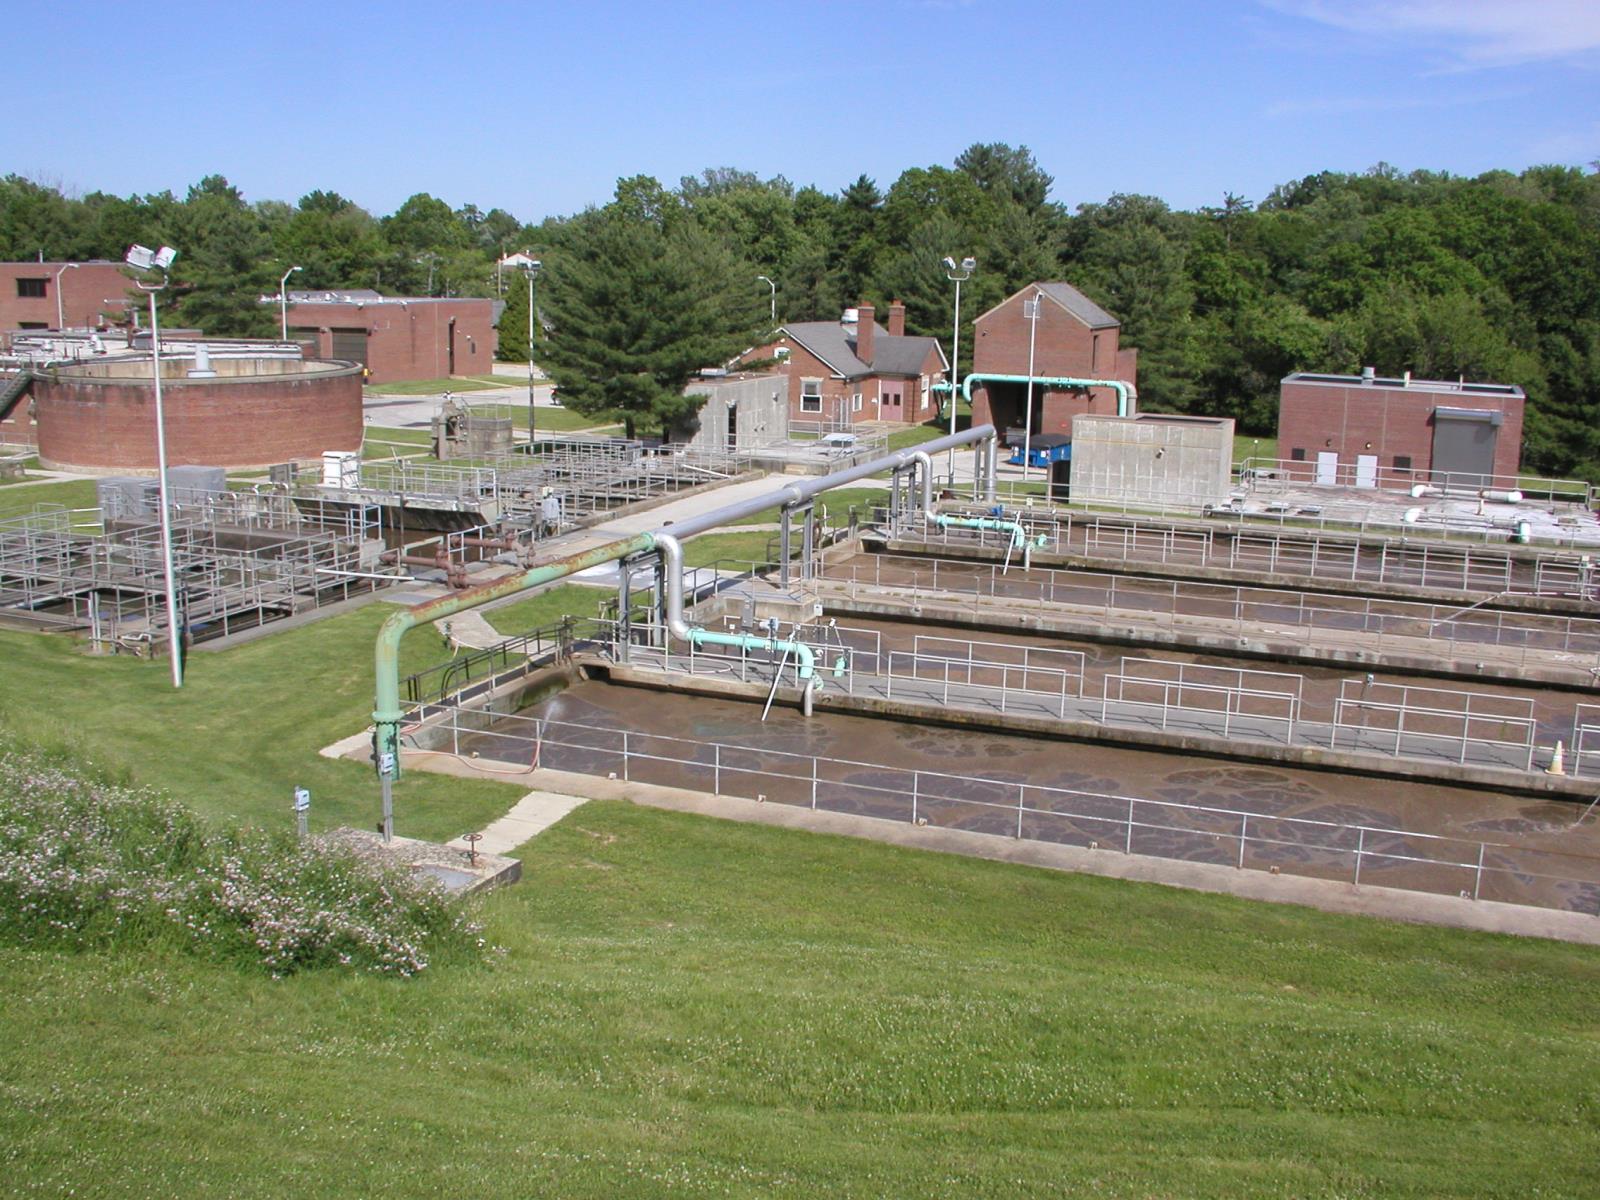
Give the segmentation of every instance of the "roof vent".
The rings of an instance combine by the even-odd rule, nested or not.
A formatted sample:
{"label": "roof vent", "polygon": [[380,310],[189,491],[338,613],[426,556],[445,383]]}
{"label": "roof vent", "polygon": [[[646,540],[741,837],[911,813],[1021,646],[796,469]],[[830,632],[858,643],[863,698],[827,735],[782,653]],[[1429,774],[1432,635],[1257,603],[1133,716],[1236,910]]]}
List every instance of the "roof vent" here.
{"label": "roof vent", "polygon": [[1376,377],[1376,372],[1375,367],[1369,366],[1362,368],[1361,379],[1363,385],[1371,385],[1375,383]]}
{"label": "roof vent", "polygon": [[844,309],[841,319],[841,324],[848,327],[856,326],[859,322],[859,310],[853,307]]}

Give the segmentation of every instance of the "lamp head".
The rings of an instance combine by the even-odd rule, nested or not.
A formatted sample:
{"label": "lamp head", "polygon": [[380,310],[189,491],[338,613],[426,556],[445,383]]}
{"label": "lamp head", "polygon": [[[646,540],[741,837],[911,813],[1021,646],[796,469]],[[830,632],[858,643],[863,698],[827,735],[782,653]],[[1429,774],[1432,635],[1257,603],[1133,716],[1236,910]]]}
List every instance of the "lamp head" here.
{"label": "lamp head", "polygon": [[947,270],[955,270],[957,265],[953,257],[951,256],[946,256],[942,259],[942,263]]}
{"label": "lamp head", "polygon": [[966,270],[970,271],[976,268],[976,262],[975,258],[971,256],[966,256],[961,263],[961,267]]}
{"label": "lamp head", "polygon": [[129,248],[124,260],[128,265],[141,270],[168,270],[179,253],[169,246],[162,246],[158,251],[153,251],[147,247],[137,244]]}

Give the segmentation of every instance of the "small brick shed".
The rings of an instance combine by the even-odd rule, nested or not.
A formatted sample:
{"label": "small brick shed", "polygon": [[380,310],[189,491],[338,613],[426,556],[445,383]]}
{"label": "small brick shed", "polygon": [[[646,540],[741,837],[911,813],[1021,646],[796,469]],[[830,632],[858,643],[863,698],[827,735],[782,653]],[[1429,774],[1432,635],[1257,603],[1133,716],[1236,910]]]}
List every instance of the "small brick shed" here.
{"label": "small brick shed", "polygon": [[1468,485],[1487,484],[1492,477],[1512,477],[1518,472],[1525,402],[1523,390],[1514,385],[1383,377],[1370,367],[1359,376],[1295,373],[1280,381],[1279,456],[1314,482],[1402,488],[1419,479]]}

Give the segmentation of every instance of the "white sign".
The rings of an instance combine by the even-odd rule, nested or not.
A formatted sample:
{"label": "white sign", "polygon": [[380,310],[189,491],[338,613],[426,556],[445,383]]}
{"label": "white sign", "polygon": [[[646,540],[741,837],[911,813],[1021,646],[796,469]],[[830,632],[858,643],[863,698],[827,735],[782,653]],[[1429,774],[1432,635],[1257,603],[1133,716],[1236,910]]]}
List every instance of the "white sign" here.
{"label": "white sign", "polygon": [[309,790],[298,786],[294,791],[294,797],[293,812],[304,812],[309,810],[311,798]]}

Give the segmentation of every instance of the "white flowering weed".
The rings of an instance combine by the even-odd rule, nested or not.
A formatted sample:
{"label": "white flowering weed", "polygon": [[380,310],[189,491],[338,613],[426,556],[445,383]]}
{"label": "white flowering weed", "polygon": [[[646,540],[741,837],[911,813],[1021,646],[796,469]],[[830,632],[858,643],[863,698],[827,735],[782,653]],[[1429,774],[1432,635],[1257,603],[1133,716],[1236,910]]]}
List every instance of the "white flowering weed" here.
{"label": "white flowering weed", "polygon": [[158,793],[110,784],[66,761],[39,751],[0,745],[0,941],[82,947],[172,939],[208,956],[260,964],[276,975],[332,966],[405,976],[416,974],[441,952],[478,952],[478,929],[434,885],[362,858],[347,848],[315,839],[306,841],[249,830],[209,835],[192,812]]}

